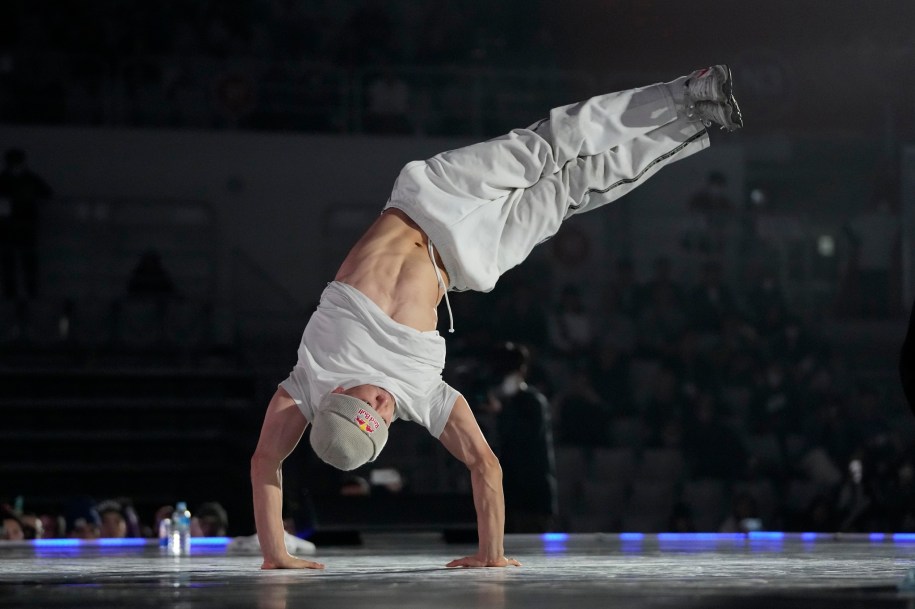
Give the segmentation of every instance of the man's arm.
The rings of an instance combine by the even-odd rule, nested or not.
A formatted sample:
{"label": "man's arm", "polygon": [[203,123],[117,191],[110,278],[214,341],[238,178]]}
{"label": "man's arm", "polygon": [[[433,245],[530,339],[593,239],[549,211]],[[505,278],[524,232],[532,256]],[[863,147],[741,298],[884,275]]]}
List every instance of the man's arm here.
{"label": "man's arm", "polygon": [[477,518],[479,549],[476,555],[451,561],[447,567],[490,567],[521,566],[517,560],[505,558],[503,545],[504,533],[504,499],[502,485],[502,472],[498,460],[487,443],[465,398],[459,395],[444,429],[439,438],[443,445],[470,469],[473,495]]}
{"label": "man's arm", "polygon": [[273,397],[268,406],[257,447],[251,461],[251,477],[255,518],[257,533],[264,559],[261,569],[300,569],[304,568],[323,569],[323,564],[293,557],[288,552],[285,545],[282,512],[282,463],[294,449],[300,440],[308,423],[290,396],[280,387]]}

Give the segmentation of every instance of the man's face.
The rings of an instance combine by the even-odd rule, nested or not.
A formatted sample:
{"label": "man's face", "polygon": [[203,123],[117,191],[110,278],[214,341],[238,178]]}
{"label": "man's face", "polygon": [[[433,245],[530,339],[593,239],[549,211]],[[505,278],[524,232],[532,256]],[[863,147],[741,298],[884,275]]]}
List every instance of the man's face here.
{"label": "man's face", "polygon": [[122,515],[116,512],[110,511],[101,514],[100,536],[104,538],[124,538],[127,534],[127,525]]}
{"label": "man's face", "polygon": [[3,519],[2,523],[3,534],[0,539],[15,541],[20,541],[24,539],[24,533],[18,521],[14,519],[10,518],[8,519]]}
{"label": "man's face", "polygon": [[376,410],[388,426],[390,426],[393,416],[395,408],[395,398],[387,391],[377,386],[365,384],[367,385],[359,385],[345,390],[341,387],[334,388],[333,393],[340,393],[360,399]]}

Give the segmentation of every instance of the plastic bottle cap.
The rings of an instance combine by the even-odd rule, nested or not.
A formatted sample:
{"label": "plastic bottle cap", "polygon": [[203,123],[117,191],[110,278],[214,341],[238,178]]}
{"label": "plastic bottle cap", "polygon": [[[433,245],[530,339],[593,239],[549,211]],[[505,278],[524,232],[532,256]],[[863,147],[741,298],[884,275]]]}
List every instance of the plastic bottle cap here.
{"label": "plastic bottle cap", "polygon": [[187,506],[186,502],[180,501],[182,502],[177,502],[176,507],[177,510],[182,511],[186,510]]}

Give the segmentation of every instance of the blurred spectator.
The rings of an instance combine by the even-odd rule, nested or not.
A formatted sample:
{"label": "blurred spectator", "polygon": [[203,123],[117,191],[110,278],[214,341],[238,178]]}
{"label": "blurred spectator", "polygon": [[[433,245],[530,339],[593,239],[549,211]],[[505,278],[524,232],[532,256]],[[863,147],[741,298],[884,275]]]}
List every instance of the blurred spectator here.
{"label": "blurred spectator", "polygon": [[836,532],[838,525],[835,510],[835,500],[831,497],[822,493],[818,493],[811,501],[801,519],[798,528],[804,531],[821,532]]}
{"label": "blurred spectator", "polygon": [[29,540],[45,538],[45,534],[42,521],[35,513],[24,513],[20,518],[25,539]]}
{"label": "blurred spectator", "polygon": [[359,496],[367,496],[371,494],[371,486],[368,481],[364,477],[352,474],[347,474],[343,479],[339,489],[339,494],[346,497]]}
{"label": "blurred spectator", "polygon": [[778,361],[769,361],[759,372],[752,399],[751,410],[755,432],[760,433],[775,433],[782,442],[788,432],[798,429],[802,423],[797,416],[797,388],[792,382],[782,363]]}
{"label": "blurred spectator", "polygon": [[691,416],[686,417],[684,437],[684,446],[691,476],[698,478],[710,478],[734,481],[746,473],[748,461],[747,452],[738,435],[732,428],[724,423],[717,402],[712,394],[704,392],[698,395],[693,406],[690,410]]}
{"label": "blurred spectator", "polygon": [[892,531],[915,531],[915,460],[910,449],[898,462],[892,482],[892,496],[895,500],[889,507],[889,515]]}
{"label": "blurred spectator", "polygon": [[66,528],[66,523],[63,517],[59,515],[46,513],[40,515],[39,520],[41,524],[42,534],[42,538],[60,538],[65,536]]}
{"label": "blurred spectator", "polygon": [[866,486],[865,483],[865,464],[858,454],[848,463],[847,475],[836,500],[838,531],[843,532],[865,532],[870,530],[870,521],[873,515],[873,499],[870,493],[870,477]]}
{"label": "blurred spectator", "polygon": [[826,452],[834,463],[843,464],[848,462],[855,447],[855,434],[849,424],[849,418],[844,404],[840,396],[836,395],[822,396],[812,415],[805,422],[804,436],[814,445],[823,447]]}
{"label": "blurred spectator", "polygon": [[162,521],[166,519],[170,519],[174,511],[174,506],[170,505],[163,505],[158,508],[153,515],[152,526],[149,530],[145,531],[145,536],[151,537],[158,536]]}
{"label": "blurred spectator", "polygon": [[659,429],[663,422],[671,418],[683,421],[688,408],[679,389],[679,384],[675,373],[669,366],[661,364],[655,372],[650,384],[650,394],[641,408],[645,420],[655,429]]}
{"label": "blurred spectator", "polygon": [[597,350],[596,356],[590,359],[589,373],[593,381],[596,392],[610,402],[614,414],[632,414],[634,409],[631,382],[631,359],[629,355],[621,351],[614,340],[605,339]]}
{"label": "blurred spectator", "polygon": [[100,517],[95,507],[95,503],[91,498],[85,497],[72,500],[68,506],[66,511],[67,533],[69,538],[92,539],[100,538]]}
{"label": "blurred spectator", "polygon": [[13,541],[21,541],[25,539],[25,534],[20,517],[11,509],[4,505],[0,507],[0,536],[0,540]]}
{"label": "blurred spectator", "polygon": [[583,446],[603,446],[608,444],[612,410],[608,406],[608,400],[613,396],[602,396],[596,391],[586,370],[576,370],[571,376],[567,386],[556,398],[557,409],[559,418],[558,427],[559,444]]}
{"label": "blurred spectator", "polygon": [[681,453],[684,443],[684,433],[683,424],[680,419],[671,417],[660,424],[660,427],[655,429],[653,436],[649,438],[649,444],[651,447],[675,450]]}
{"label": "blurred spectator", "polygon": [[683,303],[683,294],[682,287],[672,279],[672,264],[670,258],[666,256],[660,256],[654,261],[652,277],[644,284],[643,291],[642,302],[648,301],[652,296],[656,289],[666,289],[677,306]]}
{"label": "blurred spectator", "polygon": [[112,500],[108,500],[99,504],[96,509],[100,518],[100,524],[98,528],[98,536],[102,538],[123,538],[127,537],[127,520],[123,512],[122,506],[117,502]]}
{"label": "blurred spectator", "polygon": [[899,364],[899,372],[904,392],[911,410],[915,413],[915,302],[911,309],[908,330],[900,353]]}
{"label": "blurred spectator", "polygon": [[567,285],[562,288],[559,301],[549,317],[549,334],[551,348],[561,356],[575,361],[583,357],[588,353],[594,342],[594,326],[590,315],[583,304],[580,290],[576,286]]}
{"label": "blurred spectator", "polygon": [[716,373],[705,353],[701,350],[700,339],[699,335],[694,331],[687,329],[680,336],[675,346],[675,350],[671,358],[666,361],[677,376],[680,393],[692,399],[696,398],[701,390],[710,390],[716,383]]}
{"label": "blurred spectator", "polygon": [[150,297],[163,300],[174,295],[176,291],[173,281],[164,267],[159,252],[151,248],[143,253],[137,265],[132,272],[128,284],[128,295],[139,297]]}
{"label": "blurred spectator", "polygon": [[887,444],[891,430],[881,411],[882,401],[882,392],[875,384],[863,383],[857,387],[848,410],[849,414],[848,422],[853,430],[856,443],[859,447]]}
{"label": "blurred spectator", "polygon": [[687,326],[688,320],[682,311],[682,307],[677,304],[671,286],[658,285],[652,292],[637,318],[637,340],[639,355],[650,358],[669,358],[675,354],[677,341]]}
{"label": "blurred spectator", "polygon": [[755,324],[761,323],[767,312],[772,308],[785,309],[785,299],[774,272],[767,270],[761,272],[760,278],[752,283],[746,294],[746,304],[750,319]]}
{"label": "blurred spectator", "polygon": [[705,183],[702,188],[691,197],[688,204],[690,210],[701,214],[705,225],[703,230],[698,230],[694,235],[690,235],[688,243],[690,249],[696,249],[703,253],[718,254],[723,251],[726,238],[726,231],[734,211],[734,205],[726,193],[727,187],[727,178],[722,172],[714,171],[708,174]]}
{"label": "blurred spectator", "polygon": [[687,503],[679,502],[673,506],[671,515],[668,521],[667,531],[677,533],[691,533],[696,532],[696,526],[693,520],[692,511]]}
{"label": "blurred spectator", "polygon": [[227,512],[219,502],[207,502],[200,505],[193,514],[194,528],[192,535],[206,537],[222,537],[227,535],[228,525],[228,519]]}
{"label": "blurred spectator", "polygon": [[631,355],[635,349],[637,336],[635,320],[630,317],[621,313],[619,309],[619,303],[611,286],[606,286],[602,291],[600,306],[597,317],[597,332],[602,341],[613,343],[620,352],[627,355]]}
{"label": "blurred spectator", "polygon": [[24,150],[13,148],[5,153],[5,167],[0,176],[0,269],[4,294],[7,299],[18,299],[20,276],[24,284],[25,291],[30,298],[35,298],[38,291],[38,252],[39,206],[42,201],[51,197],[52,191],[43,179],[28,168]]}
{"label": "blurred spectator", "polygon": [[900,238],[900,219],[898,214],[893,211],[889,200],[881,198],[874,202],[869,210],[851,219],[844,229],[852,251],[846,272],[851,276],[846,281],[856,288],[844,295],[855,303],[850,307],[852,312],[865,317],[885,317],[890,310],[891,286],[890,270],[894,265],[894,254],[898,249],[898,242]]}
{"label": "blurred spectator", "polygon": [[760,513],[757,500],[751,493],[744,491],[734,495],[732,511],[722,523],[719,528],[719,532],[724,533],[746,533],[751,531],[764,530],[764,525]]}
{"label": "blurred spectator", "polygon": [[99,529],[99,536],[116,538],[131,537],[140,537],[141,533],[139,519],[130,499],[123,497],[102,501],[95,508],[100,520]]}
{"label": "blurred spectator", "polygon": [[628,258],[621,258],[617,261],[615,276],[610,289],[617,306],[618,311],[631,319],[637,319],[640,313],[642,288],[637,282],[632,261]]}
{"label": "blurred spectator", "polygon": [[736,310],[736,303],[729,288],[723,284],[721,264],[713,261],[708,261],[703,266],[699,283],[692,291],[688,304],[692,326],[700,332],[716,332],[720,330],[721,320],[726,314]]}
{"label": "blurred spectator", "polygon": [[557,484],[550,408],[545,396],[525,382],[530,355],[525,347],[512,343],[505,343],[496,348],[492,358],[494,385],[492,395],[496,404],[499,456],[503,474],[506,516],[506,532],[515,533],[545,532],[551,529],[558,512]]}
{"label": "blurred spectator", "polygon": [[369,481],[372,486],[374,492],[383,495],[388,495],[401,493],[405,487],[404,478],[398,469],[391,467],[384,467],[382,468],[376,468],[371,471]]}

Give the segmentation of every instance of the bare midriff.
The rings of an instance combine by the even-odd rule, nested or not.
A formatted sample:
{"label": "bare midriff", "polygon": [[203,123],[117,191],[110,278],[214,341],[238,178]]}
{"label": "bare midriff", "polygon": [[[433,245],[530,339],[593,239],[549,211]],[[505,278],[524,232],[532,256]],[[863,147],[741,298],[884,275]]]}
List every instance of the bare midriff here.
{"label": "bare midriff", "polygon": [[[430,257],[427,235],[403,212],[395,208],[384,211],[348,253],[336,275],[335,280],[351,285],[372,300],[394,321],[423,332],[435,330],[437,325],[437,307],[443,295]],[[436,262],[447,285],[448,277],[436,251]]]}

